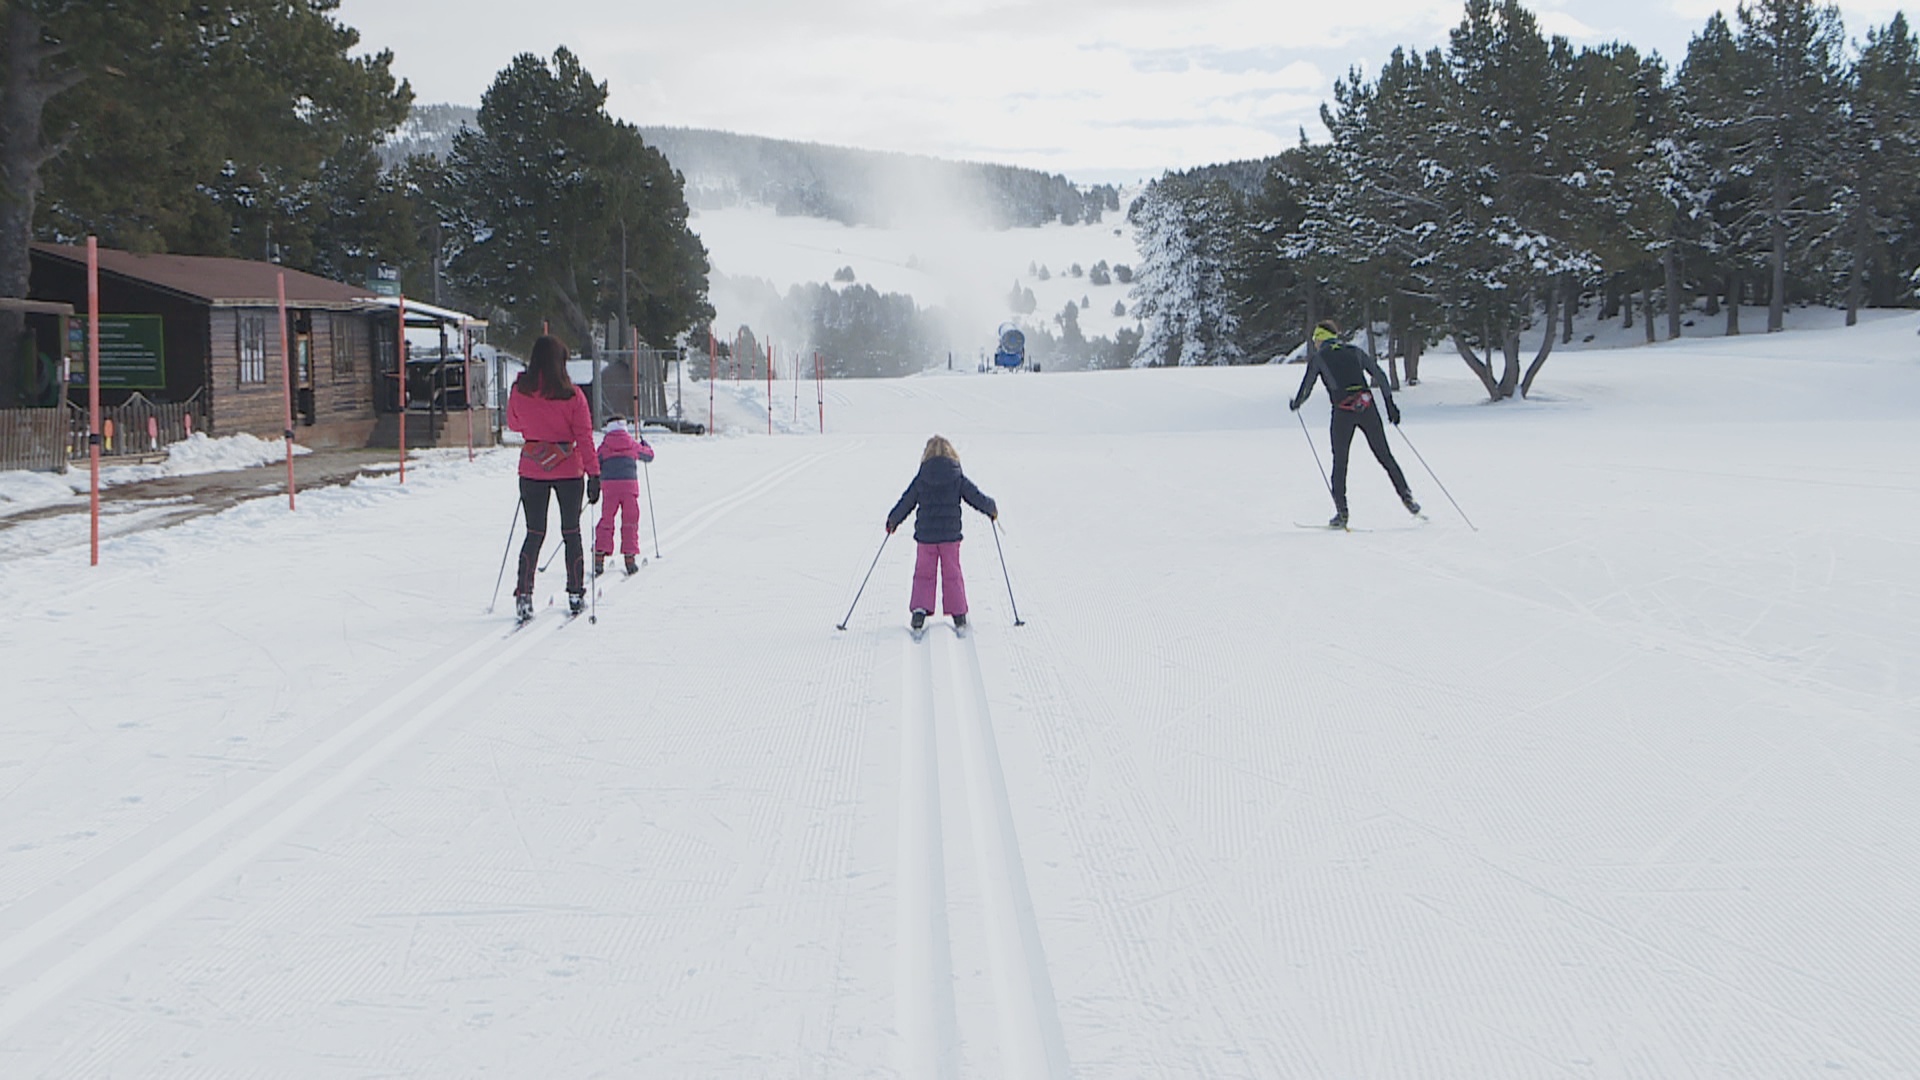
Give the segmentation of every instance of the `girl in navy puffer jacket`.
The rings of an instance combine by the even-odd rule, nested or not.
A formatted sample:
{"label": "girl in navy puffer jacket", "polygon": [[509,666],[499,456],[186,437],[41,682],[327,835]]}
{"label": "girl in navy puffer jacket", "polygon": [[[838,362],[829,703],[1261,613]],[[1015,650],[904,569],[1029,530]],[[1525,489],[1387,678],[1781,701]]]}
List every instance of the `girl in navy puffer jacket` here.
{"label": "girl in navy puffer jacket", "polygon": [[603,573],[606,558],[613,553],[616,518],[619,522],[621,550],[625,558],[624,570],[630,574],[638,570],[636,559],[639,550],[639,527],[640,465],[654,460],[655,452],[642,436],[631,434],[624,419],[616,417],[609,421],[598,452],[603,496],[602,515],[596,529],[594,564],[595,575]]}
{"label": "girl in navy puffer jacket", "polygon": [[917,508],[914,536],[918,546],[911,596],[912,624],[917,631],[934,608],[937,573],[946,613],[953,618],[955,627],[965,627],[968,607],[959,556],[963,501],[997,521],[996,501],[982,493],[962,471],[957,452],[949,440],[936,434],[925,443],[919,472],[886,518],[886,532],[891,533]]}

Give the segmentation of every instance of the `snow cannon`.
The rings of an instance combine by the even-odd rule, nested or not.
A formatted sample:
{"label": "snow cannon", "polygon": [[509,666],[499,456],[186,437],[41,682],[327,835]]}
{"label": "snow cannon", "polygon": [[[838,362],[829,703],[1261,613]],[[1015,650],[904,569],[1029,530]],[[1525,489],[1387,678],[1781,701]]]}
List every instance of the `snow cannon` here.
{"label": "snow cannon", "polygon": [[994,362],[997,367],[1012,369],[1021,368],[1025,362],[1025,334],[1013,323],[1003,323],[998,330],[999,339],[998,346],[994,356]]}

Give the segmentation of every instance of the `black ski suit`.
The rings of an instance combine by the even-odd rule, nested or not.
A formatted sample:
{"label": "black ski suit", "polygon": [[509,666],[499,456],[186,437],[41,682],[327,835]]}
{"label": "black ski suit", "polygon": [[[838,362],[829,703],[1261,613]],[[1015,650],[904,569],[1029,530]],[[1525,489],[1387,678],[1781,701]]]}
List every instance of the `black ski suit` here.
{"label": "black ski suit", "polygon": [[1385,377],[1374,358],[1356,346],[1332,341],[1309,350],[1307,368],[1299,389],[1288,407],[1297,411],[1311,395],[1316,378],[1324,383],[1333,405],[1330,436],[1333,462],[1331,479],[1332,495],[1337,511],[1344,516],[1348,510],[1346,482],[1351,439],[1356,428],[1365,434],[1371,451],[1387,473],[1403,503],[1412,499],[1404,474],[1391,453],[1381,418],[1368,385],[1369,377],[1385,404],[1388,419],[1397,426],[1400,418]]}

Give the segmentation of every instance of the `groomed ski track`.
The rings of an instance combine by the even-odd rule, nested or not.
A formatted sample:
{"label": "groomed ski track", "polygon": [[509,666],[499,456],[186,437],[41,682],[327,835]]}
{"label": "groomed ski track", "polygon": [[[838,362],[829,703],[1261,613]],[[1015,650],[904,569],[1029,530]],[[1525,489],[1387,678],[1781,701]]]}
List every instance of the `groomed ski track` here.
{"label": "groomed ski track", "polygon": [[[98,575],[0,562],[0,596],[33,621],[8,623],[9,690],[37,708],[8,718],[0,793],[0,1076],[21,1076],[1304,1077],[1920,1077],[1920,938],[1904,900],[1919,891],[1919,593],[1910,570],[1920,506],[1920,368],[1874,367],[1887,398],[1806,415],[1834,373],[1780,337],[1688,348],[1695,375],[1720,379],[1724,413],[1707,416],[1642,389],[1676,361],[1663,353],[1554,357],[1542,402],[1492,410],[1442,364],[1403,403],[1414,438],[1482,528],[1472,534],[1403,453],[1431,521],[1412,528],[1371,460],[1353,463],[1354,536],[1321,538],[1292,524],[1325,512],[1326,494],[1284,405],[1297,368],[837,383],[826,436],[663,438],[651,473],[662,559],[602,586],[597,626],[556,617],[559,564],[541,578],[536,622],[509,636],[506,598],[486,617],[512,493],[511,458],[426,460],[403,493],[386,480],[318,494],[294,516],[269,501],[113,543]],[[911,543],[893,539],[844,633],[835,631],[927,434],[953,437],[973,478],[1000,502],[1020,628],[985,519],[967,514],[968,636],[939,619],[918,644],[904,630]],[[73,673],[113,670],[79,694]],[[751,387],[722,387],[750,415]]]}

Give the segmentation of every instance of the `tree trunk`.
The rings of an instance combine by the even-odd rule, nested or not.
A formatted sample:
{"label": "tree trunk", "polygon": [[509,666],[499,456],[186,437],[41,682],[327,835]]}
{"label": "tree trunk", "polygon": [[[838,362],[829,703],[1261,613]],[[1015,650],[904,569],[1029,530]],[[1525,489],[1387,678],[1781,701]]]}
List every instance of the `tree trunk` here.
{"label": "tree trunk", "polygon": [[1481,381],[1487,392],[1491,401],[1499,401],[1501,396],[1499,384],[1492,373],[1490,363],[1491,351],[1488,362],[1483,362],[1473,349],[1465,343],[1463,336],[1457,330],[1452,336],[1457,351],[1470,369]]}
{"label": "tree trunk", "polygon": [[1786,218],[1787,210],[1785,168],[1776,163],[1772,188],[1772,217],[1770,229],[1772,243],[1771,262],[1771,294],[1769,298],[1768,333],[1784,330],[1784,309],[1786,293],[1786,248],[1788,239]]}
{"label": "tree trunk", "polygon": [[1415,333],[1409,333],[1404,338],[1406,353],[1406,381],[1409,386],[1418,385],[1420,381],[1418,371],[1424,345],[1422,335]]}
{"label": "tree trunk", "polygon": [[1668,340],[1677,340],[1681,335],[1683,302],[1680,269],[1676,246],[1670,242],[1662,257],[1665,280],[1668,332]]}
{"label": "tree trunk", "polygon": [[1634,324],[1634,289],[1629,281],[1623,290],[1622,305],[1622,329],[1631,329]]}
{"label": "tree trunk", "polygon": [[1615,317],[1618,313],[1618,302],[1617,275],[1609,275],[1602,277],[1600,307],[1598,316],[1601,321]]}
{"label": "tree trunk", "polygon": [[1519,385],[1519,393],[1522,398],[1527,397],[1535,379],[1546,362],[1553,348],[1555,341],[1555,306],[1558,295],[1558,291],[1550,288],[1547,292],[1547,308],[1543,340],[1537,355],[1527,369]]}
{"label": "tree trunk", "polygon": [[1655,318],[1654,287],[1649,283],[1643,291],[1644,302],[1643,317],[1645,343],[1652,344],[1657,341]]}
{"label": "tree trunk", "polygon": [[1851,242],[1851,263],[1846,301],[1847,306],[1846,325],[1850,327],[1858,323],[1858,313],[1865,295],[1866,264],[1870,231],[1867,208],[1863,199],[1856,205]]}
{"label": "tree trunk", "polygon": [[1319,291],[1317,279],[1309,277],[1306,288],[1306,316],[1305,337],[1308,349],[1312,347],[1312,334],[1319,320]]}
{"label": "tree trunk", "polygon": [[1574,318],[1579,305],[1580,295],[1580,287],[1577,279],[1571,274],[1563,275],[1565,294],[1562,309],[1562,344],[1571,344],[1574,333]]}
{"label": "tree trunk", "polygon": [[1518,320],[1509,318],[1503,328],[1502,348],[1503,368],[1498,387],[1500,400],[1511,398],[1517,392],[1520,373],[1519,355],[1520,347],[1520,331]]}
{"label": "tree trunk", "polygon": [[1740,308],[1744,298],[1744,280],[1738,270],[1729,270],[1726,285],[1727,313],[1726,336],[1737,336],[1741,333],[1740,324]]}
{"label": "tree trunk", "polygon": [[[43,165],[57,153],[60,147],[43,145],[42,119],[47,102],[80,80],[76,73],[48,77],[43,70],[43,62],[55,54],[42,44],[42,20],[26,4],[0,4],[0,296],[26,298],[30,289],[32,225]],[[23,371],[13,346],[25,329],[24,316],[18,312],[0,312],[0,404],[3,409],[19,403]]]}

